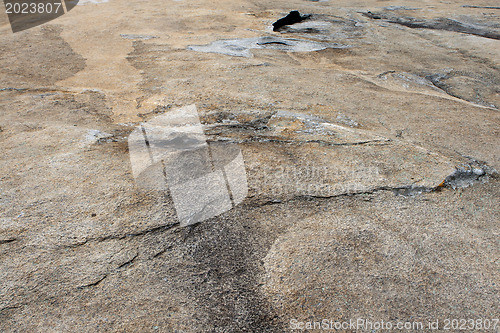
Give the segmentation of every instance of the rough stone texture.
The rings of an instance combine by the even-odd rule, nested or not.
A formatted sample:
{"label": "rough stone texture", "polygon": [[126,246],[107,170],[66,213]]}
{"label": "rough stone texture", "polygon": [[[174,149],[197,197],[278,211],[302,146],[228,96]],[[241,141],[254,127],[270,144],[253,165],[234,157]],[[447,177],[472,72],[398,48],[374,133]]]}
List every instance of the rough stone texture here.
{"label": "rough stone texture", "polygon": [[[499,12],[494,1],[413,1],[402,3],[391,1],[217,1],[111,1],[84,1],[66,15],[39,27],[12,35],[5,14],[0,19],[0,332],[288,332],[291,318],[303,321],[365,319],[376,321],[428,321],[449,318],[499,318],[499,183],[500,67]],[[139,186],[133,179],[126,138],[139,123],[182,106],[196,104],[209,141],[237,143],[243,154],[250,192],[244,202],[226,213],[197,225],[180,228],[169,192]],[[270,40],[278,42],[296,39],[323,45],[343,45],[312,52],[291,52],[279,45],[251,50],[246,57],[195,51],[190,45],[208,45],[221,40]],[[306,20],[273,33],[272,23],[294,9],[311,16]]]}

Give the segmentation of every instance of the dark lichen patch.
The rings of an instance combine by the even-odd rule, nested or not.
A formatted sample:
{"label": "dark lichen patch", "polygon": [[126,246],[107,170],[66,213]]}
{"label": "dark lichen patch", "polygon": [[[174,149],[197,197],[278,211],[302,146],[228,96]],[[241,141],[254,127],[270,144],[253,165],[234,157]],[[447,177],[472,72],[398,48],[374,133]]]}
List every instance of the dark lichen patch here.
{"label": "dark lichen patch", "polygon": [[186,286],[193,301],[204,315],[207,326],[211,331],[222,332],[241,332],[245,331],[264,332],[273,332],[282,331],[283,327],[274,313],[272,306],[260,290],[258,278],[264,273],[260,263],[273,239],[254,226],[244,210],[240,209],[233,212],[225,218],[219,218],[204,222],[198,225],[192,226],[184,240],[182,250],[185,256],[191,258],[196,268],[196,273],[192,273],[187,277]]}

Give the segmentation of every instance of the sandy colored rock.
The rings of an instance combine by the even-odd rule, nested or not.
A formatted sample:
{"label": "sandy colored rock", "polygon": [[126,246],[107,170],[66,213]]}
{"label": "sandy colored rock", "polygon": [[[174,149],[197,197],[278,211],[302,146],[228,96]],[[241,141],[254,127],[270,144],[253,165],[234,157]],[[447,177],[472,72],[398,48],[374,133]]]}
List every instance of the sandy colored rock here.
{"label": "sandy colored rock", "polygon": [[[67,14],[42,26],[12,34],[5,14],[0,16],[0,332],[289,332],[290,321],[343,320],[364,318],[375,321],[440,321],[442,331],[445,318],[498,319],[499,297],[499,140],[500,42],[497,38],[500,12],[493,1],[410,1],[403,4],[392,1],[217,1],[83,1]],[[164,186],[143,186],[134,178],[129,151],[129,135],[142,124],[187,105],[195,105],[209,146],[237,146],[243,157],[249,193],[243,202],[214,218],[186,227],[180,227],[172,197]],[[294,9],[311,17],[274,33],[271,24]]]}

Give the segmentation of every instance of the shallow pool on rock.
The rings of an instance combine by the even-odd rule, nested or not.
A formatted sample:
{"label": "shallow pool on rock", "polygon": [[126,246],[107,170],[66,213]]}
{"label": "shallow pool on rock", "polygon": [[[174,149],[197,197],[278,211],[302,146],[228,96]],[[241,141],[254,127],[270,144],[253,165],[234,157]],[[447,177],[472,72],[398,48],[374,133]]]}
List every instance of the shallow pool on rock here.
{"label": "shallow pool on rock", "polygon": [[194,45],[188,46],[188,49],[199,52],[214,53],[226,54],[226,55],[242,57],[252,57],[251,49],[273,49],[294,52],[309,52],[322,50],[328,48],[345,48],[349,46],[333,43],[327,43],[317,42],[300,39],[290,39],[268,36],[261,37],[240,39],[218,40],[206,45]]}

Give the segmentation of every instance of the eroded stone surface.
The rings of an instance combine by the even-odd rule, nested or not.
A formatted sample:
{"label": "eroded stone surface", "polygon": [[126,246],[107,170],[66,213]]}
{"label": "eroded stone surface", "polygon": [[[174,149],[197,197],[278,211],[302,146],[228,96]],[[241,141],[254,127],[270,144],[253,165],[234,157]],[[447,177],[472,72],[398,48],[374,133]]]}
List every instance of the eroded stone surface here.
{"label": "eroded stone surface", "polygon": [[[69,13],[46,25],[12,35],[4,16],[0,24],[0,148],[0,331],[47,331],[274,332],[289,331],[289,320],[347,320],[362,317],[374,320],[423,320],[498,316],[498,180],[495,169],[499,169],[499,41],[489,35],[498,33],[499,18],[493,3],[391,2],[305,1],[243,2],[170,1],[166,11],[162,2],[120,1],[83,1]],[[127,141],[135,127],[180,107],[196,104],[209,145],[237,144],[243,156],[248,180],[248,196],[240,205],[216,217],[187,228],[180,228],[172,198],[164,188],[138,186],[133,176]],[[212,45],[234,40],[272,43],[252,49],[250,58],[191,51],[189,45]],[[272,33],[272,23],[293,9],[312,16],[307,20]],[[315,48],[309,52],[291,52],[289,41],[301,40],[308,45],[350,45],[346,48]],[[237,54],[250,54],[247,43]]]}

